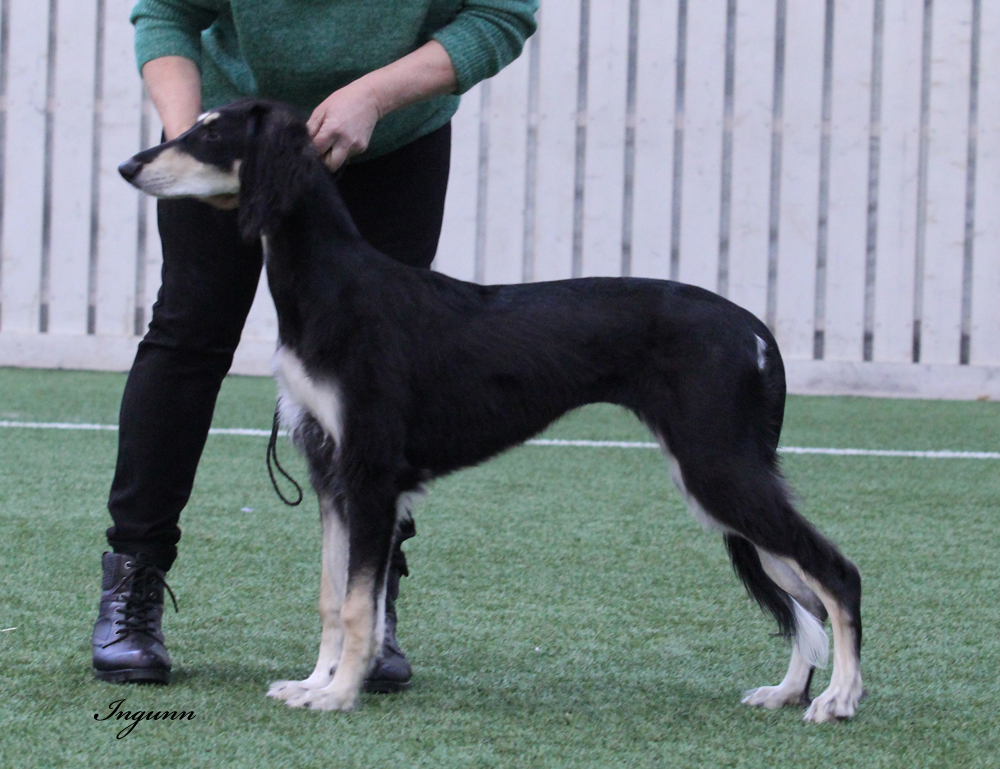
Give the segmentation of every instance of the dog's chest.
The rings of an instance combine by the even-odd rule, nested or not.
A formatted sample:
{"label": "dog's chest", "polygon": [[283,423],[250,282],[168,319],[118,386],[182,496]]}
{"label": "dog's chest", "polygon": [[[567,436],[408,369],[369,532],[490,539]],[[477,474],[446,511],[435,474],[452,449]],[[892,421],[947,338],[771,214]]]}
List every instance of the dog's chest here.
{"label": "dog's chest", "polygon": [[343,427],[342,399],[336,383],[328,380],[317,380],[309,374],[301,360],[294,352],[283,346],[276,351],[273,362],[273,370],[279,386],[281,406],[281,420],[292,432],[305,414],[309,414],[318,421],[328,435],[337,443],[341,442]]}

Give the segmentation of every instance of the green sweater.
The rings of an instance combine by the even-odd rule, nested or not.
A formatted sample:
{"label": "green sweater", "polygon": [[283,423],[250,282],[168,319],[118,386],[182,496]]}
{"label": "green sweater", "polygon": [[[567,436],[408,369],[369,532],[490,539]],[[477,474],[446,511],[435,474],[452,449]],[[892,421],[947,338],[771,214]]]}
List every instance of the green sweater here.
{"label": "green sweater", "polygon": [[[154,58],[175,54],[193,60],[201,70],[203,108],[209,109],[247,95],[286,101],[307,115],[334,91],[369,72],[401,58],[432,39],[439,41],[449,54],[457,76],[459,94],[503,68],[518,56],[526,40],[535,30],[536,0],[289,0],[138,0],[130,18],[135,26],[135,47],[139,68]],[[444,125],[458,109],[458,95],[442,96],[398,110],[379,121],[363,159],[387,153]]]}

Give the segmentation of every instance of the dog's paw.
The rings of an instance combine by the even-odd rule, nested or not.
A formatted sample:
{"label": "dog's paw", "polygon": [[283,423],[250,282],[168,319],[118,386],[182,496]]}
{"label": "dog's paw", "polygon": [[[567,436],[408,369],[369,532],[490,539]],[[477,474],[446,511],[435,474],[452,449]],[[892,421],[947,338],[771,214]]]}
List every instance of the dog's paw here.
{"label": "dog's paw", "polygon": [[303,680],[282,680],[276,681],[271,684],[266,696],[282,700],[286,700],[304,692],[321,688],[329,684],[329,679],[322,681],[310,678]]}
{"label": "dog's paw", "polygon": [[266,696],[282,700],[286,699],[302,687],[303,681],[279,680],[271,683]]}
{"label": "dog's paw", "polygon": [[290,707],[303,707],[318,710],[332,710],[347,711],[355,709],[359,703],[358,693],[354,692],[341,692],[331,686],[320,689],[302,689],[285,698],[285,703]]}
{"label": "dog's paw", "polygon": [[767,686],[749,690],[744,695],[741,703],[749,706],[760,707],[771,710],[780,708],[786,705],[801,705],[803,692],[795,689],[794,687],[779,686]]}
{"label": "dog's paw", "polygon": [[838,684],[833,684],[813,700],[804,717],[805,721],[816,723],[849,718],[855,715],[857,705],[863,694],[863,689],[859,675],[850,685]]}
{"label": "dog's paw", "polygon": [[311,699],[308,705],[309,709],[328,710],[348,711],[356,709],[359,704],[359,698],[357,694],[338,694],[324,689],[321,693],[317,692],[317,696]]}

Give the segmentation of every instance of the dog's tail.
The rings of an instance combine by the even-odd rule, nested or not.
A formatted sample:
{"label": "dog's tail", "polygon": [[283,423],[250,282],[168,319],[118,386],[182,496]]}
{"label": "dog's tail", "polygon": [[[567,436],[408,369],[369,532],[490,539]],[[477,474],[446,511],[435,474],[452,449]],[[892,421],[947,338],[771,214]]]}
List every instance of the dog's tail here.
{"label": "dog's tail", "polygon": [[737,534],[725,534],[724,539],[734,569],[750,596],[760,605],[762,609],[773,616],[778,625],[780,635],[787,639],[791,639],[797,635],[797,618],[794,599],[771,579],[764,570],[757,550],[751,542]]}

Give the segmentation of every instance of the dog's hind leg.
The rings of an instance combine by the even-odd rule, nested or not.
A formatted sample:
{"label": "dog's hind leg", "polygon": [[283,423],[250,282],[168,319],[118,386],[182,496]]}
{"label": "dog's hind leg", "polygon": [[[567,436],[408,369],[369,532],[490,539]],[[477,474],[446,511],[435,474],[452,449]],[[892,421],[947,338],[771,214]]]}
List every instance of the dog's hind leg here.
{"label": "dog's hind leg", "polygon": [[[813,700],[805,716],[805,720],[819,722],[853,716],[863,692],[860,670],[861,619],[860,613],[861,581],[858,569],[794,510],[777,478],[768,474],[773,482],[771,490],[759,495],[752,493],[741,495],[744,500],[757,500],[744,506],[742,514],[728,515],[717,506],[718,500],[701,498],[713,515],[751,541],[764,556],[762,562],[774,580],[789,594],[798,596],[802,601],[794,601],[796,648],[803,659],[793,659],[789,686],[809,683],[803,664],[820,665],[824,660],[820,652],[826,650],[826,640],[819,617],[801,607],[804,602],[814,613],[816,598],[829,615],[833,631],[834,661],[830,686]],[[758,483],[743,484],[741,490],[745,493]]]}
{"label": "dog's hind leg", "polygon": [[860,670],[861,623],[860,612],[860,577],[855,566],[841,556],[841,562],[832,564],[832,569],[816,569],[812,563],[808,572],[796,559],[788,557],[781,558],[817,594],[829,613],[834,637],[834,663],[830,684],[827,689],[815,698],[804,716],[805,720],[815,722],[852,717],[864,692]]}
{"label": "dog's hind leg", "polygon": [[771,709],[777,709],[787,705],[807,706],[809,702],[808,691],[815,668],[803,656],[798,644],[794,644],[788,669],[782,681],[775,686],[763,686],[747,691],[742,700],[743,704]]}
{"label": "dog's hind leg", "polygon": [[734,534],[726,534],[725,541],[735,570],[746,586],[749,593],[766,609],[776,616],[784,632],[792,637],[792,656],[785,678],[776,686],[765,686],[745,692],[743,704],[773,709],[788,705],[798,705],[804,707],[809,705],[809,687],[815,667],[825,667],[829,651],[829,642],[821,623],[827,614],[820,601],[789,568],[766,553],[761,552],[747,540]]}
{"label": "dog's hind leg", "polygon": [[348,536],[346,522],[330,495],[324,494],[320,501],[322,529],[322,552],[319,608],[322,630],[318,659],[312,674],[306,679],[299,681],[275,681],[268,690],[268,696],[284,700],[292,707],[303,703],[307,691],[326,687],[332,681],[336,666],[342,653],[344,632],[341,614],[345,595],[347,576]]}
{"label": "dog's hind leg", "polygon": [[[860,669],[861,620],[860,612],[861,582],[857,568],[795,510],[772,462],[761,459],[763,451],[739,455],[717,450],[706,455],[690,453],[678,458],[680,484],[699,514],[712,525],[755,546],[757,552],[765,554],[755,567],[768,577],[745,582],[754,597],[774,613],[784,631],[793,630],[798,656],[794,656],[784,692],[761,692],[760,699],[791,697],[797,688],[804,694],[810,678],[806,667],[820,664],[825,641],[817,600],[830,616],[834,639],[834,663],[830,687],[813,701],[804,718],[817,722],[853,716],[862,692]],[[698,446],[696,436],[686,445]]]}
{"label": "dog's hind leg", "polygon": [[[861,625],[860,605],[861,581],[858,569],[794,510],[778,478],[774,478],[778,496],[768,495],[772,503],[758,508],[755,515],[732,522],[743,527],[742,534],[751,536],[760,556],[761,564],[770,578],[795,599],[796,650],[803,659],[797,659],[794,652],[786,682],[790,686],[804,680],[804,696],[812,673],[805,672],[805,665],[824,667],[826,662],[827,639],[820,623],[828,613],[832,625],[834,645],[834,661],[830,686],[813,700],[805,715],[805,720],[815,722],[852,717],[863,692],[860,669]],[[750,699],[779,696],[774,691],[761,693]]]}

